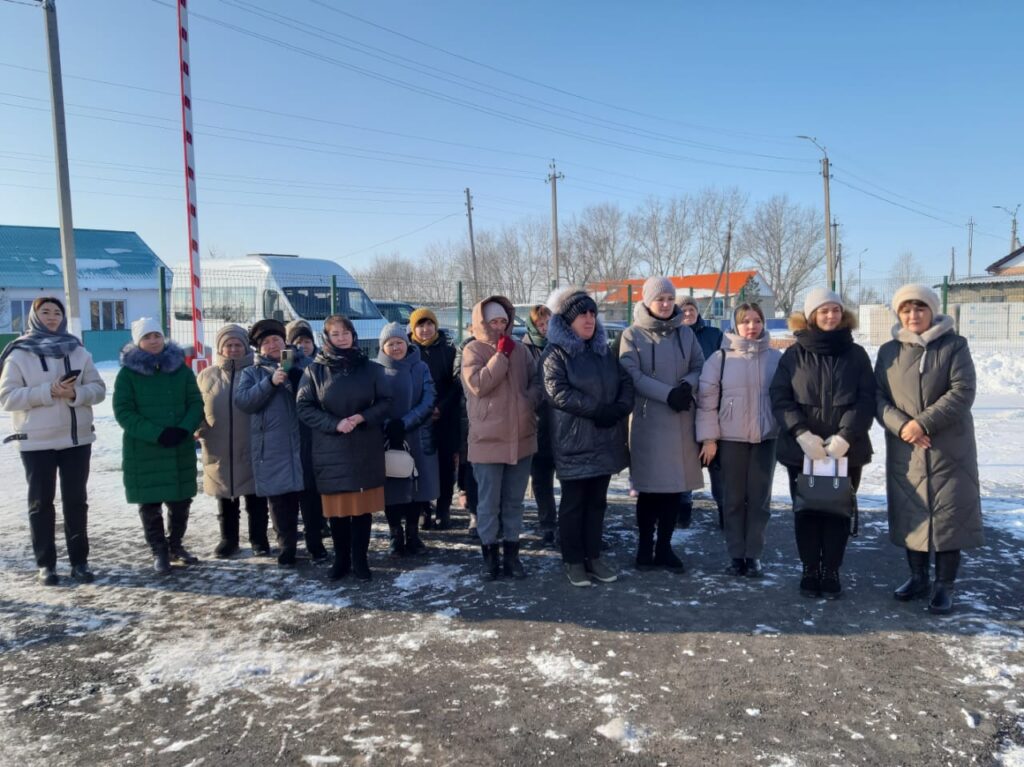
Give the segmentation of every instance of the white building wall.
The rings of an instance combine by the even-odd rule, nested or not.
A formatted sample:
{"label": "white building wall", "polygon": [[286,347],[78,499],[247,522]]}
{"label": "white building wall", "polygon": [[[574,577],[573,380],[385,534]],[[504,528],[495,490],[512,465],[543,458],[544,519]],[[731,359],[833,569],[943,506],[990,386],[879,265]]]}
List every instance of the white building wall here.
{"label": "white building wall", "polygon": [[[130,327],[131,322],[141,316],[160,317],[159,291],[155,288],[148,290],[122,288],[103,290],[79,290],[79,305],[83,330],[93,330],[90,317],[90,302],[96,300],[126,300],[125,313],[126,329]],[[0,333],[11,333],[11,323],[10,302],[17,300],[31,300],[46,295],[55,295],[63,301],[63,290],[45,290],[22,288],[13,288],[0,291]]]}

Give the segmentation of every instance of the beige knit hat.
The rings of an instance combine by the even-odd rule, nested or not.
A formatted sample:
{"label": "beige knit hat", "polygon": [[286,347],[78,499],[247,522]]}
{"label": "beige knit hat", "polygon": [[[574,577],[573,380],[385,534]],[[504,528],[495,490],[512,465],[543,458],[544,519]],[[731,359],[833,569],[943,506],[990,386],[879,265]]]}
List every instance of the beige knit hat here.
{"label": "beige knit hat", "polygon": [[892,301],[892,310],[898,314],[900,305],[908,301],[918,301],[927,305],[934,316],[940,314],[941,304],[939,296],[929,285],[918,283],[911,283],[902,286],[896,292]]}

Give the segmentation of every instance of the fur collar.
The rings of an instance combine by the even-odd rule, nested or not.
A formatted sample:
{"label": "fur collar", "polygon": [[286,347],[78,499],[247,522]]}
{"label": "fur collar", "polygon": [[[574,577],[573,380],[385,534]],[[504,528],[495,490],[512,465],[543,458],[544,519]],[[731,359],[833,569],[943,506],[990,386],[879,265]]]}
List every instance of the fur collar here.
{"label": "fur collar", "polygon": [[893,338],[903,343],[922,346],[926,348],[931,343],[946,334],[954,331],[954,322],[952,317],[940,314],[935,316],[934,324],[919,335],[912,332],[898,324],[894,326],[892,332]]}
{"label": "fur collar", "polygon": [[[791,314],[787,321],[787,325],[792,332],[803,331],[809,329],[809,323],[804,313],[800,311],[796,311]],[[848,309],[844,309],[841,322],[838,329],[848,329],[851,331],[856,330],[858,326],[858,321],[856,315]]]}
{"label": "fur collar", "polygon": [[141,375],[150,376],[158,372],[173,373],[185,363],[185,352],[173,342],[168,341],[161,353],[154,355],[142,350],[132,343],[127,344],[121,352],[120,359],[122,366],[127,368]]}
{"label": "fur collar", "polygon": [[561,315],[555,314],[549,320],[547,340],[548,344],[556,345],[564,349],[571,358],[589,349],[602,356],[608,353],[607,335],[602,323],[597,319],[594,337],[589,341],[584,341],[574,332]]}

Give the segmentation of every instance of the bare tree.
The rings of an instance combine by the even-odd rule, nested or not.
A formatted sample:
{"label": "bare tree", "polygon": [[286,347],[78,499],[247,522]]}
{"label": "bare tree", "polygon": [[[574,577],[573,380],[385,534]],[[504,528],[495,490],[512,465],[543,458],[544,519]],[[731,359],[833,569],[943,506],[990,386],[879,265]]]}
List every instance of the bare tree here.
{"label": "bare tree", "polygon": [[901,286],[908,283],[922,282],[924,278],[924,269],[910,250],[901,252],[890,268],[889,277],[893,292]]}
{"label": "bare tree", "polygon": [[688,265],[691,271],[696,274],[720,271],[723,262],[728,225],[731,222],[736,232],[740,226],[747,203],[747,196],[736,187],[723,190],[708,188],[703,189],[692,205],[694,225],[697,233],[696,243],[691,253]]}
{"label": "bare tree", "polygon": [[817,210],[791,203],[786,195],[778,195],[756,206],[751,218],[742,226],[738,242],[738,254],[743,261],[752,265],[766,278],[775,294],[776,308],[786,314],[791,312],[797,295],[811,284],[820,265],[823,234],[822,217]]}
{"label": "bare tree", "polygon": [[650,196],[628,219],[629,234],[636,252],[636,258],[645,276],[656,275],[680,276],[686,271],[690,248],[695,234],[691,200],[687,197],[676,197],[666,201]]}
{"label": "bare tree", "polygon": [[626,216],[618,205],[611,203],[604,203],[586,208],[578,215],[572,215],[564,239],[566,243],[565,274],[569,281],[579,285],[599,280],[622,280],[631,277],[636,260],[636,252],[630,234]]}

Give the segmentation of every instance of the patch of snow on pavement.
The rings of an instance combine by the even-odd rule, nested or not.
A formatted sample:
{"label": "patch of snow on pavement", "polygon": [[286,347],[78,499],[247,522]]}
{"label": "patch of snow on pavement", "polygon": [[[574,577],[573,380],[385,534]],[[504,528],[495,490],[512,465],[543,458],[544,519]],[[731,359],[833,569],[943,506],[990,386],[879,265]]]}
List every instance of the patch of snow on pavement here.
{"label": "patch of snow on pavement", "polygon": [[608,722],[595,728],[595,732],[610,740],[618,742],[625,751],[636,754],[641,752],[641,745],[645,735],[644,731],[619,717],[615,717]]}

